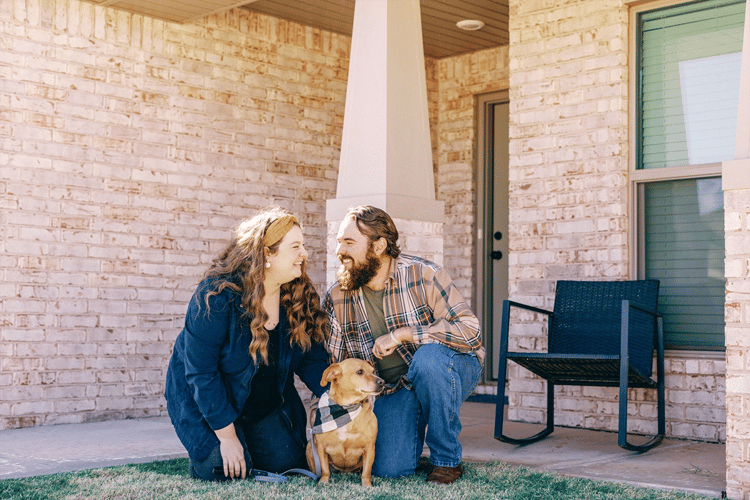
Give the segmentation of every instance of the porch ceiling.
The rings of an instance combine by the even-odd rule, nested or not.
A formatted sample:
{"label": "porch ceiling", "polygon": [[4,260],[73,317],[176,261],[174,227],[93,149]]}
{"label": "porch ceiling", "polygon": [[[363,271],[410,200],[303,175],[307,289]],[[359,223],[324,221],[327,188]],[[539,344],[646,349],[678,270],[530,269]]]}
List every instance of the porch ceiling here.
{"label": "porch ceiling", "polygon": [[[210,14],[239,7],[309,26],[351,36],[355,0],[115,0],[87,0],[98,5],[110,7],[178,23],[192,22]],[[420,0],[424,48],[426,57],[440,58],[508,44],[509,40],[508,27],[508,0]],[[476,19],[485,22],[485,27],[477,31],[465,31],[458,28],[456,22],[465,19]]]}

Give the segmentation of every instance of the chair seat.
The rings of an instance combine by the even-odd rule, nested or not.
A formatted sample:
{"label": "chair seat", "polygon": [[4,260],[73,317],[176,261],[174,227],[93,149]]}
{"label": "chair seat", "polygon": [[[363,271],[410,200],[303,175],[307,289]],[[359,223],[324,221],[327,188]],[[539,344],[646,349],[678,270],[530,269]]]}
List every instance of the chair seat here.
{"label": "chair seat", "polygon": [[[577,385],[615,387],[620,387],[620,355],[588,355],[508,352],[507,358],[556,385]],[[657,383],[649,377],[630,365],[628,379],[628,387],[647,388],[657,388]]]}

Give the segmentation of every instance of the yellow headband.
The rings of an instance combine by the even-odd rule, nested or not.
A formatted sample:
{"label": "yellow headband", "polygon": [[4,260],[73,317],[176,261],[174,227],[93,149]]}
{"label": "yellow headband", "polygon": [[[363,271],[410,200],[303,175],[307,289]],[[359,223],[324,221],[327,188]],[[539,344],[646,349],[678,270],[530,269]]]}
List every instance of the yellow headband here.
{"label": "yellow headband", "polygon": [[296,217],[292,215],[284,215],[271,223],[267,230],[263,239],[263,244],[265,247],[269,247],[280,241],[293,226],[294,225],[299,223]]}

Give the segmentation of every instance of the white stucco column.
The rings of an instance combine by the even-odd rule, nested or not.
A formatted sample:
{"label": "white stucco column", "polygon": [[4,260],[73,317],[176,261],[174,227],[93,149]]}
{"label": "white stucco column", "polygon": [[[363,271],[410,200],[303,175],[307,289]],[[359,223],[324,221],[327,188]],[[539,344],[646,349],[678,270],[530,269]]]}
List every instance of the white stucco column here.
{"label": "white stucco column", "polygon": [[349,208],[365,204],[373,205],[387,211],[397,225],[400,235],[399,243],[403,251],[421,256],[442,264],[442,229],[445,213],[444,202],[436,200],[427,100],[424,53],[419,0],[356,0],[343,129],[336,198],[327,200],[328,242],[328,283],[333,281],[338,263],[335,257],[335,236],[340,222]]}
{"label": "white stucco column", "polygon": [[735,160],[723,162],[722,179],[724,190],[750,189],[750,0],[748,0],[745,13],[745,17],[740,87],[735,149]]}
{"label": "white stucco column", "polygon": [[725,275],[727,280],[725,305],[726,378],[727,439],[726,447],[727,475],[727,496],[731,499],[750,500],[750,417],[748,405],[750,401],[750,85],[750,0],[746,4],[741,72],[740,92],[735,151],[735,159],[723,163],[722,176],[725,204]]}
{"label": "white stucco column", "polygon": [[436,201],[427,102],[427,95],[419,0],[384,1],[380,0],[356,0],[337,190],[336,198],[327,202],[327,220],[340,220],[348,208],[363,204],[372,204],[384,209],[393,217],[438,222],[444,221],[444,203]]}

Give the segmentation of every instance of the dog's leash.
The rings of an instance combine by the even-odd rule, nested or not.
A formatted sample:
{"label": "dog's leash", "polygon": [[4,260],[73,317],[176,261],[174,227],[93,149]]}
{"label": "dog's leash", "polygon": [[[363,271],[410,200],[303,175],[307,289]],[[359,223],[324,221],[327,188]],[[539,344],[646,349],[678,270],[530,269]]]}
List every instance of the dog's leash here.
{"label": "dog's leash", "polygon": [[251,473],[256,481],[269,482],[277,482],[281,483],[289,481],[288,475],[293,474],[301,474],[313,480],[317,480],[319,476],[317,476],[311,472],[305,469],[294,468],[279,474],[269,472],[255,469],[253,469]]}
{"label": "dog's leash", "polygon": [[314,466],[315,470],[313,471],[316,480],[319,479],[322,473],[320,459],[315,442],[315,437],[313,433],[313,426],[317,409],[318,408],[319,398],[313,395],[311,399],[311,408],[310,417],[308,420],[306,428],[306,435],[311,447],[312,451]]}
{"label": "dog's leash", "polygon": [[[281,483],[289,481],[289,475],[298,474],[306,476],[316,481],[320,476],[316,476],[311,472],[304,469],[294,468],[281,473],[274,473],[257,469],[252,469],[248,475],[248,477],[252,478],[256,481],[265,482],[274,482]],[[215,477],[220,480],[228,480],[231,479],[224,475],[223,466],[218,466],[213,469]]]}
{"label": "dog's leash", "polygon": [[[288,475],[295,474],[300,474],[316,481],[320,478],[322,472],[319,454],[315,445],[315,440],[312,427],[312,423],[308,421],[306,432],[307,438],[311,445],[315,467],[315,471],[312,472],[305,469],[295,468],[286,471],[282,473],[274,473],[257,469],[252,469],[248,475],[257,481],[266,482],[276,482],[281,483],[289,481]],[[214,476],[220,480],[227,480],[231,479],[224,475],[223,466],[219,466],[213,468]],[[313,405],[312,420],[319,399],[313,396],[312,401]]]}
{"label": "dog's leash", "polygon": [[319,479],[322,473],[320,459],[315,442],[315,438],[312,432],[312,428],[309,424],[306,430],[308,441],[310,442],[312,451],[315,470],[309,474],[314,474],[314,478],[315,480]]}

